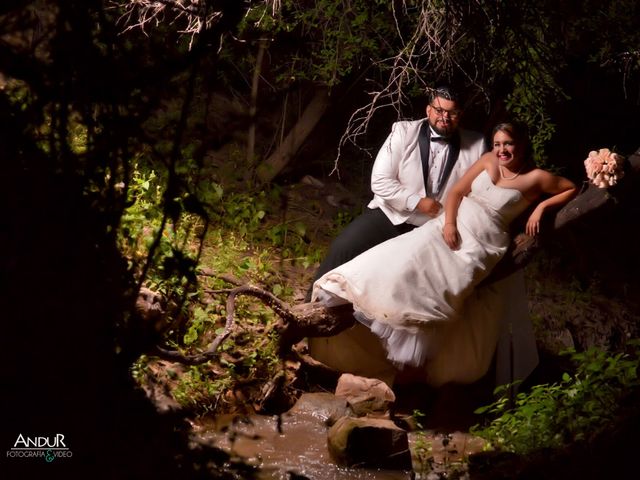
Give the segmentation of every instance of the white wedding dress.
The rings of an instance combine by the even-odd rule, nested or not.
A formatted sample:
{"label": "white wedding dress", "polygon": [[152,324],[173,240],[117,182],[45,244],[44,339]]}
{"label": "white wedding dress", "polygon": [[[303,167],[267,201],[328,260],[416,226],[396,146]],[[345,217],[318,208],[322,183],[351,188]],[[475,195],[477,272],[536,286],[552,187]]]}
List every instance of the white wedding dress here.
{"label": "white wedding dress", "polygon": [[395,366],[407,365],[424,368],[426,382],[437,385],[450,381],[471,382],[481,377],[488,369],[500,334],[499,320],[503,312],[495,311],[505,306],[497,290],[485,287],[476,291],[475,287],[484,279],[506,251],[510,241],[508,224],[530,205],[518,190],[496,186],[487,172],[483,171],[474,180],[469,195],[463,198],[458,211],[457,226],[461,239],[460,249],[452,251],[445,243],[442,234],[444,214],[412,231],[376,246],[324,275],[314,283],[313,298],[329,305],[352,303],[358,320],[367,326],[382,342],[387,357]]}

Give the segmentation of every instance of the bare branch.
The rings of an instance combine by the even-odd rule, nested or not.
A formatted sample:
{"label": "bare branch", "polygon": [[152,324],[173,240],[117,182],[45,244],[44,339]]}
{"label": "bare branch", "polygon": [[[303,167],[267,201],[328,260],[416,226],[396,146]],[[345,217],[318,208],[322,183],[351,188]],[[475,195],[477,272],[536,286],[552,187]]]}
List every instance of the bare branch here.
{"label": "bare branch", "polygon": [[[357,138],[367,130],[369,123],[377,111],[389,106],[396,110],[399,119],[402,115],[402,107],[407,104],[409,99],[406,89],[407,85],[417,82],[422,90],[428,90],[429,84],[425,79],[429,78],[429,72],[449,72],[455,67],[462,70],[461,66],[454,60],[454,51],[457,44],[464,36],[460,22],[448,13],[443,3],[438,0],[423,0],[420,5],[420,10],[414,31],[407,41],[404,38],[395,4],[393,8],[393,15],[397,33],[402,45],[398,55],[374,63],[380,71],[388,71],[387,83],[367,93],[371,99],[368,104],[358,109],[353,113],[339,142],[337,155],[332,173],[338,169],[338,163],[344,146],[349,142],[357,147]],[[408,15],[406,1],[402,1],[402,15]]]}
{"label": "bare branch", "polygon": [[[146,28],[149,26],[153,27],[165,23],[180,25],[178,32],[190,37],[190,49],[197,34],[210,29],[220,21],[224,11],[218,8],[215,1],[199,0],[112,0],[113,7],[123,11],[117,22],[125,26],[123,33],[135,29],[139,29],[147,35]],[[274,17],[281,9],[281,0],[262,0],[261,4],[270,8]]]}

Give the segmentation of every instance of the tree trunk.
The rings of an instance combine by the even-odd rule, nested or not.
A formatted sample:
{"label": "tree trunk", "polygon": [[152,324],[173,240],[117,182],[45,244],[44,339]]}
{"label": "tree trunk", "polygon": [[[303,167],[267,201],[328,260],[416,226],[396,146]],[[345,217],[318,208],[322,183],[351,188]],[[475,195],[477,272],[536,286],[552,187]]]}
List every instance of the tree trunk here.
{"label": "tree trunk", "polygon": [[274,153],[258,166],[257,171],[258,178],[261,182],[266,183],[274,179],[290,161],[298,151],[317,124],[322,117],[327,108],[329,101],[328,88],[321,87],[316,90],[314,96],[305,109],[297,122]]}
{"label": "tree trunk", "polygon": [[257,104],[259,81],[261,73],[264,54],[267,47],[267,40],[261,39],[259,42],[259,47],[253,74],[251,92],[249,114],[250,122],[248,134],[246,158],[247,158],[247,165],[252,166],[254,163],[256,129],[256,120]]}

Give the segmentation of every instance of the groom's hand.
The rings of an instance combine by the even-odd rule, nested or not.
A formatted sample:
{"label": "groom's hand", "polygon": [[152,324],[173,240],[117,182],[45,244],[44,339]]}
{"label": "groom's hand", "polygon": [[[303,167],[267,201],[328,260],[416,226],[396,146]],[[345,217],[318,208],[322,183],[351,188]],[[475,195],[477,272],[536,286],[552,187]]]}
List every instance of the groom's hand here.
{"label": "groom's hand", "polygon": [[442,205],[437,201],[431,198],[426,197],[420,199],[416,207],[419,211],[432,217],[434,217],[442,210]]}

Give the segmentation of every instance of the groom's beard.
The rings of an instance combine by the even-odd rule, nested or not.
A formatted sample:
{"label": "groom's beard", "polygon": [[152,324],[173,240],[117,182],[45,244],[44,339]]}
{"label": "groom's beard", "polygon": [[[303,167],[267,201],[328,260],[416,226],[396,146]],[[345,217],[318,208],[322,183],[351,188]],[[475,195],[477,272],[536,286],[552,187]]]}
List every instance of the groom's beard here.
{"label": "groom's beard", "polygon": [[430,125],[435,132],[439,135],[444,137],[448,137],[454,133],[455,129],[453,123],[449,121],[445,123],[439,118],[433,125],[430,121]]}

